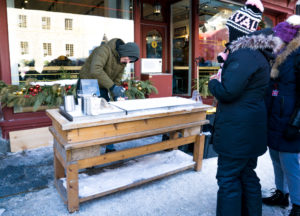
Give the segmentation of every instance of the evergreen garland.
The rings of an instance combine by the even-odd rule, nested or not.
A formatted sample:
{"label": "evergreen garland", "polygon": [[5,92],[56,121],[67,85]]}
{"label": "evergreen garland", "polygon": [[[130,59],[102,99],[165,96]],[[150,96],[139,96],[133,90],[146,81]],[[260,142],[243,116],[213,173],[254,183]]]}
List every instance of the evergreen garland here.
{"label": "evergreen garland", "polygon": [[60,106],[63,102],[63,97],[66,95],[76,95],[76,85],[61,86],[58,84],[50,86],[31,85],[29,81],[24,84],[18,85],[8,85],[1,81],[0,82],[0,89],[1,103],[3,107],[7,106],[8,107],[20,106],[21,107],[33,107],[33,111],[37,111],[40,106],[46,106],[50,108]]}
{"label": "evergreen garland", "polygon": [[153,93],[157,94],[158,92],[158,90],[152,85],[151,81],[148,80],[144,81],[132,79],[127,79],[122,82],[122,86],[126,89],[126,92],[125,93],[129,100],[130,99],[143,99],[147,97],[151,94]]}
{"label": "evergreen garland", "polygon": [[[31,79],[26,81],[26,83],[18,85],[8,85],[2,81],[0,81],[0,97],[2,107],[12,107],[16,106],[23,107],[33,107],[33,111],[37,111],[40,106],[46,106],[50,108],[56,107],[60,106],[63,102],[63,97],[66,95],[72,95],[76,96],[76,85],[72,85],[62,86],[57,84],[50,86],[31,85],[30,83],[35,81]],[[158,93],[157,89],[153,86],[149,80],[145,81],[133,80],[126,80],[122,82],[122,86],[126,89],[126,96],[130,99],[141,99],[146,97],[152,93]]]}

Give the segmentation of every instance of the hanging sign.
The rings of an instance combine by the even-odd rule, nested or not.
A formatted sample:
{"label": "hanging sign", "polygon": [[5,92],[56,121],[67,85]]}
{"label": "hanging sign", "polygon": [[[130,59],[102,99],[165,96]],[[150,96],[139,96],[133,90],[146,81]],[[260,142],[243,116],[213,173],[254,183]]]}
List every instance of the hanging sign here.
{"label": "hanging sign", "polygon": [[157,42],[156,41],[152,41],[151,44],[152,47],[155,48],[157,47]]}

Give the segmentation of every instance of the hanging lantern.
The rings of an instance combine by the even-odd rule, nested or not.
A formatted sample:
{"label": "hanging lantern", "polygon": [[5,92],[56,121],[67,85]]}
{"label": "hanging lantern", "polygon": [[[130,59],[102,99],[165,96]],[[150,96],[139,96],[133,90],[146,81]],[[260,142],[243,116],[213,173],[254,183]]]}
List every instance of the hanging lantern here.
{"label": "hanging lantern", "polygon": [[153,12],[155,15],[159,15],[161,12],[161,4],[158,2],[157,1],[154,5],[154,10]]}

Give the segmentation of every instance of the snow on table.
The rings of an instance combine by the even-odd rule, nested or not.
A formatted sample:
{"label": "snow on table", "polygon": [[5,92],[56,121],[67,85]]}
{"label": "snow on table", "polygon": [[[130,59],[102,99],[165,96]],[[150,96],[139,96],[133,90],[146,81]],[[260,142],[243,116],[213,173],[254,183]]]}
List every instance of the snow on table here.
{"label": "snow on table", "polygon": [[161,98],[137,99],[135,100],[127,100],[114,102],[110,102],[110,105],[111,104],[122,109],[127,111],[126,112],[127,114],[140,113],[140,114],[150,112],[162,112],[168,110],[191,110],[196,107],[206,106],[201,103],[197,102],[193,100],[179,97],[163,97]]}
{"label": "snow on table", "polygon": [[[90,176],[84,173],[79,174],[78,178],[79,186],[79,197],[81,198],[91,196],[96,194],[105,192],[113,190],[126,186],[162,175],[186,168],[194,165],[193,157],[179,150],[174,150],[169,152],[162,152],[150,155],[145,156],[140,158],[136,158],[126,162],[119,167],[115,168],[104,168],[102,173],[96,174]],[[60,178],[63,182],[64,187],[66,188],[66,178]]]}

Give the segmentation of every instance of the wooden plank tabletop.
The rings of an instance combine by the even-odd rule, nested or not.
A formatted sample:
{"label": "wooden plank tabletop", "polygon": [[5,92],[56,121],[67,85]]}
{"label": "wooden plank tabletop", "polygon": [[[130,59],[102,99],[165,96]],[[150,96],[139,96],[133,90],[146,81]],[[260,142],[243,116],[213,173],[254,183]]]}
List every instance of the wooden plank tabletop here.
{"label": "wooden plank tabletop", "polygon": [[97,126],[117,123],[137,120],[141,120],[145,119],[156,118],[166,116],[170,116],[188,113],[205,111],[211,109],[212,107],[208,105],[202,105],[204,106],[197,107],[190,109],[186,109],[182,108],[182,110],[169,110],[162,113],[148,114],[145,115],[141,114],[128,115],[120,117],[118,116],[112,117],[108,119],[100,119],[95,116],[87,116],[87,119],[72,122],[68,120],[63,116],[59,113],[59,109],[52,109],[46,110],[47,115],[51,118],[51,120],[55,122],[60,126],[62,130],[68,130],[81,128]]}

